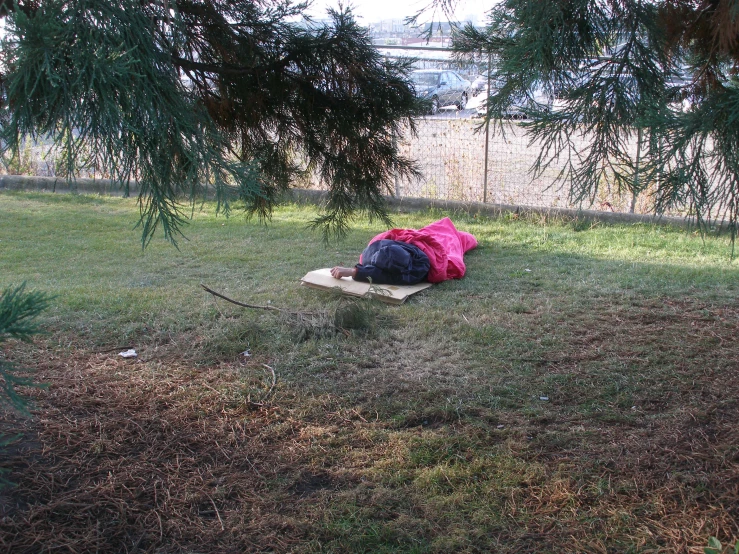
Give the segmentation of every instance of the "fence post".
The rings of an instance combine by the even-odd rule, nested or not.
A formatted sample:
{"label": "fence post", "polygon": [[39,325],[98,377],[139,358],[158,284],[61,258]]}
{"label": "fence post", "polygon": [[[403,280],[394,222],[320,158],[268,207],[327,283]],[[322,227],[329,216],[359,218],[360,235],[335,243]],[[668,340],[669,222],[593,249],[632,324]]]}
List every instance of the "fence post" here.
{"label": "fence post", "polygon": [[[394,190],[396,199],[401,197],[401,188],[400,181],[397,169],[394,172]],[[392,137],[392,142],[393,150],[397,151],[397,136],[395,132],[393,132]],[[390,59],[390,56],[386,54],[385,58],[386,66]]]}
{"label": "fence post", "polygon": [[[489,143],[489,127],[490,123],[489,118],[486,113],[485,138],[484,171],[483,196],[483,203],[487,203],[488,173]],[[488,56],[488,70],[486,95],[486,107],[487,105],[487,100],[490,96],[492,61],[492,55],[489,51]]]}
{"label": "fence post", "polygon": [[632,197],[630,207],[630,212],[634,214],[638,195],[641,189],[640,178],[640,163],[641,145],[643,138],[643,131],[642,127],[638,127],[637,144],[637,148],[634,181],[632,189]]}
{"label": "fence post", "polygon": [[[394,171],[394,175],[395,197],[400,199],[402,190],[401,189],[400,181],[397,169]],[[397,136],[394,132],[392,136],[393,148],[395,150],[397,150]]]}

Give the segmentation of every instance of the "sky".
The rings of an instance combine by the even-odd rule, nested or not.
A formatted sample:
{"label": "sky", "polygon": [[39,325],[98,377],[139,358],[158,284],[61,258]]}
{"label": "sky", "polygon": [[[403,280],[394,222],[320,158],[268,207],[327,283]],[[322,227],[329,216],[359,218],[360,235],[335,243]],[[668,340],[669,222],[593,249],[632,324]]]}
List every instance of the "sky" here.
{"label": "sky", "polygon": [[[419,11],[429,6],[433,0],[343,0],[344,4],[352,6],[359,23],[366,25],[386,19],[402,19],[414,15]],[[497,0],[452,0],[456,6],[453,19],[459,21],[471,20],[476,24],[483,24],[485,20],[485,12],[493,6]],[[307,13],[317,19],[325,18],[327,7],[337,7],[340,0],[312,0],[312,5]],[[446,16],[438,10],[425,10],[424,16],[420,18],[418,22],[437,21],[446,20]],[[0,17],[0,39],[5,33],[5,19]]]}
{"label": "sky", "polygon": [[[368,24],[387,19],[401,19],[413,15],[429,5],[432,0],[353,0],[344,3],[353,7],[353,11],[357,15],[359,23]],[[456,0],[455,20],[466,20],[469,15],[475,17],[481,25],[484,21],[484,12],[494,5],[494,0]],[[338,0],[314,0],[308,13],[315,18],[321,18],[325,16],[327,7],[338,7]],[[446,18],[438,11],[433,17],[436,22]],[[423,20],[431,20],[433,11],[429,10]]]}

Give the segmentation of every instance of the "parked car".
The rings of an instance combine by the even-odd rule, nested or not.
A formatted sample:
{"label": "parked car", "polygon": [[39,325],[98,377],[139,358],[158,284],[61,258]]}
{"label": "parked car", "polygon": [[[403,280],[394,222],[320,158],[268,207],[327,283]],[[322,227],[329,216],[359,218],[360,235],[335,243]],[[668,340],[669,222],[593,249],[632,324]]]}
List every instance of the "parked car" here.
{"label": "parked car", "polygon": [[[554,98],[543,91],[539,89],[535,89],[528,95],[522,95],[514,99],[510,106],[505,110],[501,114],[503,118],[514,119],[526,119],[528,116],[526,112],[535,108],[541,110],[552,110],[555,104]],[[487,113],[487,98],[480,103],[475,115],[484,117]]]}
{"label": "parked car", "polygon": [[[480,94],[488,94],[488,78],[487,73],[483,73],[475,78],[471,85],[472,96],[477,96]],[[493,77],[490,81],[490,94],[495,94],[505,83],[505,79],[500,77],[497,78]]]}
{"label": "parked car", "polygon": [[456,72],[447,70],[417,70],[410,73],[417,97],[430,101],[430,114],[436,114],[440,108],[450,105],[454,105],[461,110],[465,109],[470,96],[470,82],[460,76]]}
{"label": "parked car", "polygon": [[[487,92],[488,84],[488,72],[484,72],[477,76],[472,82],[471,87],[472,95],[475,96],[479,94]],[[492,93],[494,93],[505,84],[504,79],[500,78],[492,78],[490,84],[490,89]]]}
{"label": "parked car", "polygon": [[471,91],[473,96],[476,96],[481,93],[487,91],[487,87],[488,79],[486,71],[485,73],[479,75],[472,81],[471,86]]}

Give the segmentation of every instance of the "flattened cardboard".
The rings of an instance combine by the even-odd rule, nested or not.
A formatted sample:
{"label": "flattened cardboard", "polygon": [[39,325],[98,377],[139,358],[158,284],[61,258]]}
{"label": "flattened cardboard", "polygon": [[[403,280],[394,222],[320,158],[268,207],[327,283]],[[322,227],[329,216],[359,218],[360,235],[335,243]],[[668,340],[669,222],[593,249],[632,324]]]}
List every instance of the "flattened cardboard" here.
{"label": "flattened cardboard", "polygon": [[[342,293],[346,295],[362,297],[370,292],[370,284],[360,281],[356,281],[349,277],[338,279],[331,276],[330,272],[330,268],[326,268],[308,272],[301,280],[301,284],[309,287],[328,291],[340,286]],[[375,288],[381,289],[387,292],[387,294],[373,294],[377,299],[390,304],[402,304],[409,296],[425,289],[431,287],[431,283],[424,282],[416,285],[407,286],[385,285],[374,285]]]}

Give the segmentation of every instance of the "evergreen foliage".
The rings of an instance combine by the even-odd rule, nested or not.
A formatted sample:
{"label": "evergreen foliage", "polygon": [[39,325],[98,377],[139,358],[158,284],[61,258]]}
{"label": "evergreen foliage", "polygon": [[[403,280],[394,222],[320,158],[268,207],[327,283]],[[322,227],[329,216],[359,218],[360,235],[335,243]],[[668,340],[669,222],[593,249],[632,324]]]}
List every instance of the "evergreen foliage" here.
{"label": "evergreen foliage", "polygon": [[[46,308],[51,298],[46,294],[38,292],[26,292],[24,283],[17,287],[8,287],[0,293],[0,347],[7,338],[27,341],[40,330],[34,319]],[[38,386],[29,379],[19,374],[19,369],[16,365],[6,361],[0,351],[0,411],[9,406],[27,414],[27,401],[15,391],[17,386]],[[0,454],[19,437],[0,434]],[[0,490],[11,484],[5,477],[8,472],[7,468],[0,467]]]}
{"label": "evergreen foliage", "polygon": [[280,195],[308,172],[317,174],[329,189],[326,211],[316,222],[325,232],[344,232],[349,218],[359,212],[388,221],[382,195],[388,193],[394,175],[417,177],[413,162],[400,156],[392,137],[420,111],[407,77],[409,64],[386,60],[373,48],[367,31],[358,26],[349,10],[330,11],[332,24],[298,22],[307,5],[257,0],[114,0],[50,0],[46,1],[0,0],[0,15],[7,18],[8,28],[0,68],[0,88],[3,149],[17,152],[22,136],[51,138],[66,155],[66,171],[69,177],[88,154],[128,191],[129,181],[138,180],[144,245],[161,225],[167,239],[175,240],[186,217],[181,198],[193,201],[212,186],[222,211],[227,214],[236,200],[245,203],[248,213],[267,217]]}
{"label": "evergreen foliage", "polygon": [[[34,335],[41,331],[35,321],[36,317],[49,306],[50,297],[44,293],[36,292],[26,292],[24,283],[16,287],[9,287],[0,294],[0,345],[8,338],[27,341]],[[21,411],[26,411],[26,401],[16,392],[15,387],[23,385],[33,385],[32,381],[19,375],[15,365],[0,358],[0,409],[5,403]]]}
{"label": "evergreen foliage", "polygon": [[[557,163],[563,166],[558,178],[569,185],[573,202],[592,201],[605,181],[614,183],[621,192],[637,194],[649,187],[659,214],[669,209],[688,210],[704,224],[721,217],[730,221],[734,237],[739,213],[739,79],[739,3],[735,0],[512,0],[506,0],[490,9],[488,25],[483,31],[469,26],[458,31],[453,47],[462,56],[490,54],[495,61],[493,80],[505,84],[488,99],[488,118],[497,119],[509,105],[526,95],[532,120],[526,125],[529,136],[545,145],[533,171],[538,174]],[[538,88],[557,99],[558,109],[534,103],[532,91]],[[626,147],[638,140],[636,155]],[[587,147],[578,146],[585,136]]]}

